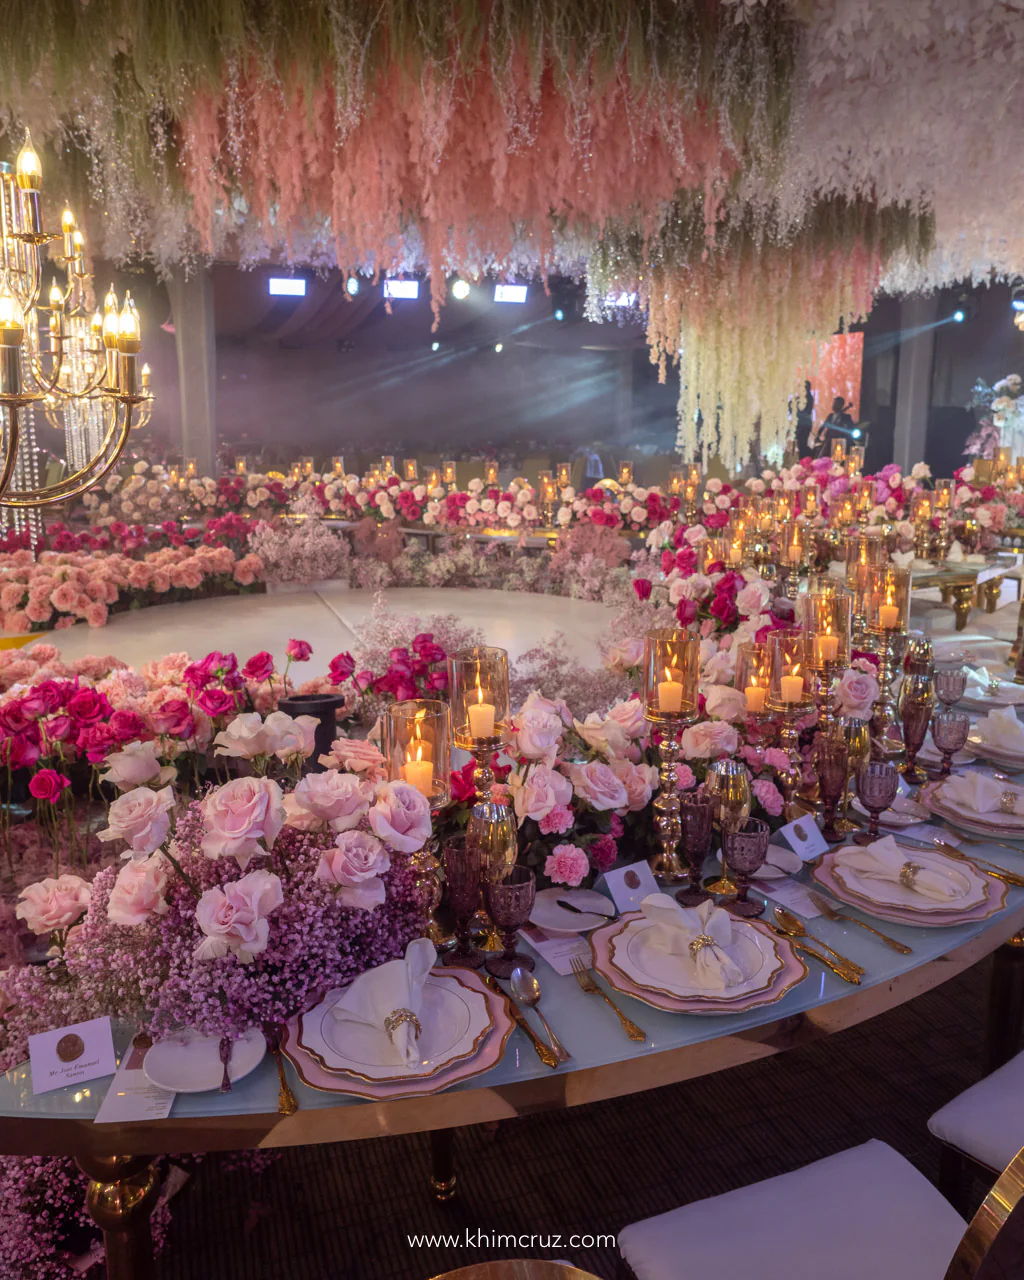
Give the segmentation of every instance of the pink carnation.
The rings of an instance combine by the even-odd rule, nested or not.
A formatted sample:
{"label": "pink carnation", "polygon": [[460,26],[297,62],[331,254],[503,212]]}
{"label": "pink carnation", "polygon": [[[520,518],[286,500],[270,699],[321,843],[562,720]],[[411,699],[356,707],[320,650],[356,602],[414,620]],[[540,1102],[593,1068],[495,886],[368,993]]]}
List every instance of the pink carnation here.
{"label": "pink carnation", "polygon": [[590,864],[586,853],[579,847],[569,843],[564,843],[555,846],[545,861],[544,874],[555,883],[565,884],[571,887],[578,887],[590,870]]}
{"label": "pink carnation", "polygon": [[754,795],[769,816],[776,817],[782,815],[784,804],[784,798],[773,782],[767,779],[755,779],[751,785]]}
{"label": "pink carnation", "polygon": [[556,805],[544,816],[539,819],[538,824],[541,834],[564,834],[572,827],[574,820],[573,812],[568,806]]}

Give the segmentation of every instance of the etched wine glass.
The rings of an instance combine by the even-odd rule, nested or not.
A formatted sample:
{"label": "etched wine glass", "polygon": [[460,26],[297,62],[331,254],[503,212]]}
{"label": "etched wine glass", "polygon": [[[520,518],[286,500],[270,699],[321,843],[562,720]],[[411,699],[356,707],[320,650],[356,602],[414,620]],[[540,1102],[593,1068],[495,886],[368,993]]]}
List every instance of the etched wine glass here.
{"label": "etched wine glass", "polygon": [[942,756],[940,768],[929,775],[933,778],[943,780],[950,776],[953,758],[965,745],[970,729],[970,715],[966,712],[947,709],[933,713],[931,724],[932,740]]}
{"label": "etched wine glass", "polygon": [[925,781],[927,777],[926,773],[916,765],[916,758],[926,738],[933,707],[933,699],[929,694],[907,694],[901,699],[900,708],[907,758],[902,774],[909,784],[916,785]]}
{"label": "etched wine glass", "polygon": [[964,654],[959,652],[934,660],[934,684],[936,696],[948,709],[957,703],[963,696],[966,690],[968,674]]}
{"label": "etched wine glass", "polygon": [[764,914],[765,903],[749,901],[748,894],[750,877],[758,871],[766,859],[770,833],[767,822],[761,819],[749,818],[737,829],[723,832],[722,843],[724,861],[737,878],[738,888],[735,900],[726,904],[732,914],[745,918],[754,918]]}
{"label": "etched wine glass", "polygon": [[702,868],[710,846],[716,806],[711,799],[699,793],[680,795],[680,817],[682,829],[681,842],[689,873],[689,881],[686,887],[678,891],[675,896],[680,905],[687,907],[695,907],[712,897],[701,885]]}
{"label": "etched wine glass", "polygon": [[856,784],[858,797],[870,816],[869,831],[857,833],[853,838],[855,843],[862,845],[870,844],[879,838],[879,817],[893,802],[898,792],[899,775],[894,763],[887,762],[868,762],[857,775]]}
{"label": "etched wine glass", "polygon": [[470,923],[478,906],[483,863],[483,852],[478,844],[467,840],[463,833],[446,841],[443,848],[442,859],[449,904],[455,919],[456,948],[442,956],[442,963],[446,966],[481,968],[486,957],[485,952],[470,942]]}
{"label": "etched wine glass", "polygon": [[526,924],[532,911],[536,892],[535,875],[531,869],[516,864],[500,881],[485,884],[485,899],[490,917],[501,933],[504,950],[501,955],[491,955],[486,962],[487,971],[494,977],[508,979],[517,966],[533,970],[535,963],[532,957],[515,950],[516,932]]}

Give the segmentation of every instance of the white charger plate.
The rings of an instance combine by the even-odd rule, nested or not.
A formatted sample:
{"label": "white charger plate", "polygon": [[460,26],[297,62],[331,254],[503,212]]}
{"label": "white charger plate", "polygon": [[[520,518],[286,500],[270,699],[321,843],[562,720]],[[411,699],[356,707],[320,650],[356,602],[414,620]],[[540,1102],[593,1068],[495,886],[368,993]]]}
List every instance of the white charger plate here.
{"label": "white charger plate", "polygon": [[725,951],[745,975],[744,981],[720,992],[697,983],[695,962],[689,954],[677,955],[655,950],[644,943],[644,935],[657,925],[644,916],[629,922],[612,941],[612,963],[631,981],[641,988],[682,999],[695,998],[711,998],[717,1000],[739,999],[768,988],[783,964],[773,937],[738,920],[733,921],[733,939]]}
{"label": "white charger plate", "polygon": [[381,1028],[351,1019],[336,1019],[332,1010],[340,992],[332,992],[311,1011],[301,1016],[298,1043],[329,1072],[347,1074],[374,1084],[428,1077],[475,1053],[494,1022],[482,992],[465,986],[457,969],[430,972],[424,984],[419,1019],[422,1029],[416,1043],[421,1057],[414,1065],[407,1064]]}
{"label": "white charger plate", "polygon": [[[180,1034],[154,1044],[147,1052],[143,1064],[143,1072],[153,1085],[173,1092],[194,1093],[219,1089],[223,1078],[223,1065],[219,1057],[220,1037],[203,1035],[191,1030],[185,1030]],[[248,1028],[243,1038],[233,1041],[228,1067],[228,1077],[234,1083],[250,1074],[261,1062],[266,1052],[266,1041],[261,1028]]]}
{"label": "white charger plate", "polygon": [[[608,897],[594,890],[559,888],[549,888],[537,892],[533,909],[529,918],[531,923],[539,927],[549,934],[557,936],[569,936],[588,931],[608,922],[616,914],[614,905]],[[569,902],[586,914],[578,915],[558,905],[559,900]]]}
{"label": "white charger plate", "polygon": [[[783,846],[769,844],[765,863],[751,876],[751,880],[765,880],[784,879],[799,872],[803,865],[802,859],[793,851]],[[724,859],[720,848],[715,855],[720,865]]]}
{"label": "white charger plate", "polygon": [[988,897],[988,887],[985,879],[966,864],[960,864],[936,852],[901,847],[908,860],[946,877],[953,883],[962,885],[965,891],[961,896],[945,901],[934,900],[905,887],[901,884],[867,876],[844,864],[843,855],[845,848],[833,849],[832,874],[853,893],[877,905],[917,911],[926,914],[930,912],[947,913],[962,910],[969,910],[981,904]]}
{"label": "white charger plate", "polygon": [[[924,806],[903,795],[897,795],[892,806],[880,814],[879,819],[880,825],[898,830],[927,820],[929,812]],[[852,800],[852,807],[863,816],[871,816],[857,796]]]}

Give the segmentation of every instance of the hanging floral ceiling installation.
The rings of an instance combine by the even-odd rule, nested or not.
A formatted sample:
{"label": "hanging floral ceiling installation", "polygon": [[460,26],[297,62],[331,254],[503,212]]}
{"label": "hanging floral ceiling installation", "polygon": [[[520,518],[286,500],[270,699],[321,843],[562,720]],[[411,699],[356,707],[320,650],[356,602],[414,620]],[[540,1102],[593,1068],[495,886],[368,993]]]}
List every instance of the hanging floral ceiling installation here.
{"label": "hanging floral ceiling installation", "polygon": [[601,316],[610,294],[634,293],[647,314],[653,360],[681,366],[680,446],[719,449],[727,462],[742,462],[753,440],[769,451],[785,438],[789,399],[814,370],[816,345],[868,311],[874,291],[1019,271],[1024,263],[1017,122],[1024,117],[1024,12],[993,0],[660,0],[195,0],[187,9],[135,0],[7,0],[0,36],[0,107],[15,143],[25,123],[49,144],[57,191],[90,188],[99,243],[129,245],[161,266],[216,255],[370,273],[426,270],[438,309],[452,275],[567,273],[589,277],[591,315]]}

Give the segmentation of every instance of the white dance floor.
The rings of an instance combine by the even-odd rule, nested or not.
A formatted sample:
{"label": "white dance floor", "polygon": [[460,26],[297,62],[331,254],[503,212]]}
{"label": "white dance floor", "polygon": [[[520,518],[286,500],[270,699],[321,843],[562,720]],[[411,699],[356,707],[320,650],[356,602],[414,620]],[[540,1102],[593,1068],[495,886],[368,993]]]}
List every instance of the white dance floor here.
{"label": "white dance floor", "polygon": [[[91,629],[82,624],[63,632],[47,632],[38,639],[58,646],[67,660],[93,654],[112,654],[135,666],[168,653],[185,650],[197,659],[213,649],[236,652],[241,662],[259,650],[269,650],[282,666],[288,638],[306,639],[313,647],[313,657],[301,670],[301,679],[326,673],[330,659],[341,651],[358,652],[361,635],[373,609],[373,593],[348,589],[341,585],[313,589],[170,604],[114,615],[103,629]],[[598,640],[614,614],[603,604],[555,596],[473,589],[406,588],[389,591],[385,596],[390,613],[418,616],[425,624],[431,615],[453,614],[467,627],[479,628],[486,643],[507,649],[512,662],[539,643],[564,631],[568,652],[586,665],[599,666]]]}

